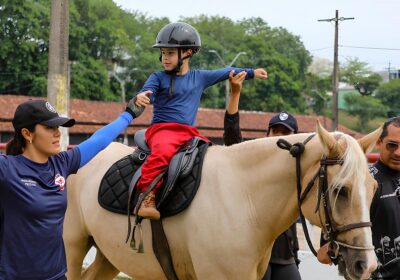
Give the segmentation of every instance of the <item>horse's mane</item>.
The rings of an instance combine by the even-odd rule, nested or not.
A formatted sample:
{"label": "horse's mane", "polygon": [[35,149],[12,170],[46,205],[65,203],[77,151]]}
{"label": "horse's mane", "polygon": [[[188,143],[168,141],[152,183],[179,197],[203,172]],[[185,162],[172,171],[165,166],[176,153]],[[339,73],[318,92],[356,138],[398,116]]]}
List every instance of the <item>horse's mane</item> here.
{"label": "horse's mane", "polygon": [[[353,187],[358,186],[363,186],[365,179],[365,172],[359,172],[368,169],[367,162],[364,154],[359,144],[353,137],[343,133],[337,132],[336,131],[335,136],[339,136],[338,140],[340,144],[345,146],[346,148],[341,158],[344,162],[336,175],[332,180],[330,187],[330,191],[340,188],[350,183]],[[352,192],[353,194],[356,192]]]}
{"label": "horse's mane", "polygon": [[339,186],[344,185],[348,182],[353,182],[353,184],[358,184],[361,182],[354,182],[352,181],[355,177],[363,183],[365,179],[365,176],[353,176],[356,174],[360,175],[360,170],[367,170],[368,168],[366,159],[364,154],[361,148],[356,140],[352,137],[346,134],[340,133],[340,141],[343,141],[346,149],[342,157],[344,161],[339,171],[335,177],[332,181],[332,187],[335,188]]}

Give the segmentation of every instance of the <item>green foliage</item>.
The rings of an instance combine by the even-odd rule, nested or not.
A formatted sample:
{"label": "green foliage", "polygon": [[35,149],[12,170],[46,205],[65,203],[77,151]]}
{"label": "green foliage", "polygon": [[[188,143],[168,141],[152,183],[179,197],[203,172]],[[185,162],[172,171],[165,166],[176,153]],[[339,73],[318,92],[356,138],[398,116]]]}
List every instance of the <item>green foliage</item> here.
{"label": "green foliage", "polygon": [[389,83],[382,84],[377,88],[376,97],[378,99],[385,105],[389,108],[387,117],[391,117],[400,115],[400,100],[399,96],[400,92],[400,79],[395,79],[388,82]]}
{"label": "green foliage", "polygon": [[38,76],[33,79],[32,86],[30,93],[30,95],[34,96],[45,97],[47,96],[47,77],[42,76]]}
{"label": "green foliage", "polygon": [[380,84],[382,80],[382,76],[381,76],[378,74],[372,74],[366,77],[360,77],[358,82],[355,85],[356,89],[363,95],[369,95],[373,94],[376,89]]}
{"label": "green foliage", "polygon": [[[248,81],[244,83],[240,105],[242,109],[272,111],[278,108],[289,110],[293,112],[304,112],[306,107],[301,90],[308,66],[312,59],[298,38],[282,28],[270,28],[266,22],[259,18],[245,19],[236,23],[229,18],[200,16],[195,18],[185,18],[181,20],[191,23],[197,28],[202,38],[202,51],[190,62],[193,68],[215,69],[229,65],[238,53],[247,52],[239,57],[232,66],[248,68],[265,68],[269,73],[269,79],[265,81]],[[223,108],[225,104],[225,84],[221,83],[207,90],[207,94],[202,99],[202,106],[208,106]],[[218,53],[220,57],[214,52]]]}
{"label": "green foliage", "polygon": [[347,62],[344,66],[340,68],[340,77],[341,81],[351,85],[356,83],[359,82],[360,78],[361,78],[365,77],[373,73],[368,69],[368,64],[364,62],[362,62],[357,58],[347,58]]}
{"label": "green foliage", "polygon": [[74,98],[96,100],[103,100],[116,101],[121,100],[120,95],[116,95],[112,93],[110,89],[110,85],[108,81],[108,72],[104,64],[99,60],[95,60],[94,58],[89,57],[85,60],[82,60],[72,65],[71,69],[72,75],[74,78],[71,82],[71,97]]}
{"label": "green foliage", "polygon": [[[169,18],[151,18],[137,11],[123,11],[111,0],[70,0],[69,57],[72,63],[71,70],[71,97],[98,100],[120,100],[121,92],[118,81],[109,77],[109,73],[116,65],[123,71],[116,74],[125,80],[127,99],[139,91],[150,74],[162,69],[159,59],[159,50],[152,48],[158,31],[169,22]],[[197,17],[179,19],[191,24],[197,28],[202,38],[202,50],[191,59],[191,68],[196,69],[214,69],[224,67],[229,64],[239,52],[247,52],[235,60],[234,67],[264,68],[270,73],[267,81],[253,80],[245,82],[240,105],[242,109],[272,111],[286,110],[299,113],[307,111],[307,105],[304,100],[304,94],[312,95],[316,91],[323,97],[324,87],[315,79],[313,86],[309,85],[307,69],[311,62],[311,57],[298,36],[292,34],[283,28],[272,28],[262,18],[249,18],[236,22],[226,17],[201,15]],[[40,0],[4,0],[0,7],[0,92],[36,95],[45,95],[46,90],[48,45],[50,21],[50,1]],[[225,83],[220,83],[206,90],[201,105],[214,108],[225,108]],[[315,112],[323,112],[323,106],[316,101]],[[218,52],[224,63],[214,54],[211,50]]]}
{"label": "green foliage", "polygon": [[340,70],[340,77],[342,81],[350,85],[355,85],[356,87],[362,95],[371,95],[379,85],[382,81],[382,77],[380,75],[372,73],[372,71],[368,68],[368,64],[364,62],[359,61],[359,59],[355,58],[348,58],[346,64]]}
{"label": "green foliage", "polygon": [[304,94],[312,98],[310,101],[311,108],[314,113],[318,115],[327,115],[327,106],[330,101],[330,97],[325,93],[330,90],[331,84],[331,78],[326,76],[320,76],[311,73],[307,73],[303,90]]}
{"label": "green foliage", "polygon": [[35,78],[40,76],[47,77],[48,28],[49,24],[49,11],[40,1],[26,0],[4,0],[0,5],[0,93],[26,94],[30,92]]}
{"label": "green foliage", "polygon": [[345,100],[349,109],[348,108],[348,113],[353,116],[357,116],[359,121],[359,131],[366,132],[367,125],[369,121],[377,117],[384,117],[389,109],[379,101],[379,100],[370,96],[362,96],[358,94],[349,94],[345,96]]}

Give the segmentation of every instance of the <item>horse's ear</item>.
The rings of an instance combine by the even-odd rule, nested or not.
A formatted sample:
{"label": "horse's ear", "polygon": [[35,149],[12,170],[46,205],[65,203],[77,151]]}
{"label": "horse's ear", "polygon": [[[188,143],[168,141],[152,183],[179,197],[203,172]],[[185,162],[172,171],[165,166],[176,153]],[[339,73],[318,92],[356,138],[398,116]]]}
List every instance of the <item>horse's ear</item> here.
{"label": "horse's ear", "polygon": [[358,142],[364,152],[364,153],[368,153],[372,150],[380,136],[382,132],[383,126],[382,124],[379,128],[372,132],[359,139],[358,138]]}
{"label": "horse's ear", "polygon": [[337,141],[332,134],[331,134],[325,129],[323,127],[320,123],[318,119],[317,121],[316,130],[319,137],[320,141],[322,144],[326,154],[330,156],[331,157],[336,157],[340,155],[340,153],[339,146]]}

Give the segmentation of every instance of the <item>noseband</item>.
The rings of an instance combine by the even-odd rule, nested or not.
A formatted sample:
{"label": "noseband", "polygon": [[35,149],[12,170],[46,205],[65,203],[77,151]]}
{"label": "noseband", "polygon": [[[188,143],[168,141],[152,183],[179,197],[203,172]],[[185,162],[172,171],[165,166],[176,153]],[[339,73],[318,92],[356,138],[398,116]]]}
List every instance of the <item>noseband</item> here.
{"label": "noseband", "polygon": [[318,171],[307,185],[307,186],[302,194],[300,156],[304,152],[305,146],[316,134],[312,134],[302,143],[297,143],[292,145],[284,139],[279,139],[277,142],[278,147],[289,151],[292,156],[296,158],[297,195],[299,212],[300,218],[305,236],[309,247],[316,257],[317,253],[312,244],[305,221],[305,218],[302,212],[301,206],[309,192],[316,183],[317,177],[319,182],[318,187],[318,198],[315,211],[316,212],[320,210],[321,200],[324,209],[325,223],[320,223],[324,225],[323,229],[325,230],[324,235],[330,243],[329,257],[334,261],[338,258],[340,246],[358,250],[371,250],[375,248],[372,246],[356,246],[337,241],[337,236],[344,232],[363,227],[371,227],[371,222],[361,222],[338,226],[333,219],[331,207],[329,203],[329,195],[328,174],[327,172],[328,166],[343,164],[343,159],[328,158],[325,154],[320,161],[320,166]]}

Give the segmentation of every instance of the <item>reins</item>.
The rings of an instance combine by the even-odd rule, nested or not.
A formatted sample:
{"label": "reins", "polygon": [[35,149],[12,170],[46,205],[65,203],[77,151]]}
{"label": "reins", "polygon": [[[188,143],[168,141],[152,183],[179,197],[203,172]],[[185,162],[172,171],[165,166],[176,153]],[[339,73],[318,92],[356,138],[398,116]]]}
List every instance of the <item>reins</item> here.
{"label": "reins", "polygon": [[[316,135],[312,134],[302,143],[291,144],[282,138],[277,141],[277,146],[282,149],[288,150],[291,155],[296,158],[296,174],[297,192],[298,206],[299,214],[302,225],[303,230],[305,235],[308,246],[316,257],[317,253],[312,244],[309,234],[308,229],[306,225],[305,218],[302,211],[301,206],[301,171],[300,158],[305,149],[305,145]],[[311,188],[313,183],[307,192],[308,193]]]}
{"label": "reins", "polygon": [[321,200],[324,208],[325,223],[320,223],[324,225],[323,229],[325,230],[324,234],[328,239],[330,243],[329,257],[335,262],[339,255],[339,247],[341,246],[357,250],[370,250],[375,248],[372,246],[356,246],[337,241],[336,239],[338,234],[351,230],[363,227],[371,227],[371,222],[362,222],[349,224],[341,226],[336,226],[332,216],[332,210],[329,203],[329,191],[327,167],[333,165],[343,165],[343,159],[329,158],[325,155],[323,157],[320,161],[320,167],[318,171],[307,185],[307,186],[302,194],[301,173],[301,169],[300,158],[305,149],[305,145],[316,135],[312,134],[303,142],[296,143],[292,145],[287,141],[283,139],[279,139],[277,142],[278,147],[289,151],[292,156],[296,159],[296,176],[297,194],[299,215],[308,246],[314,255],[317,256],[317,252],[312,244],[306,224],[304,215],[301,208],[302,204],[314,185],[317,178],[319,179],[318,190],[318,200],[317,200],[315,212],[319,211]]}

